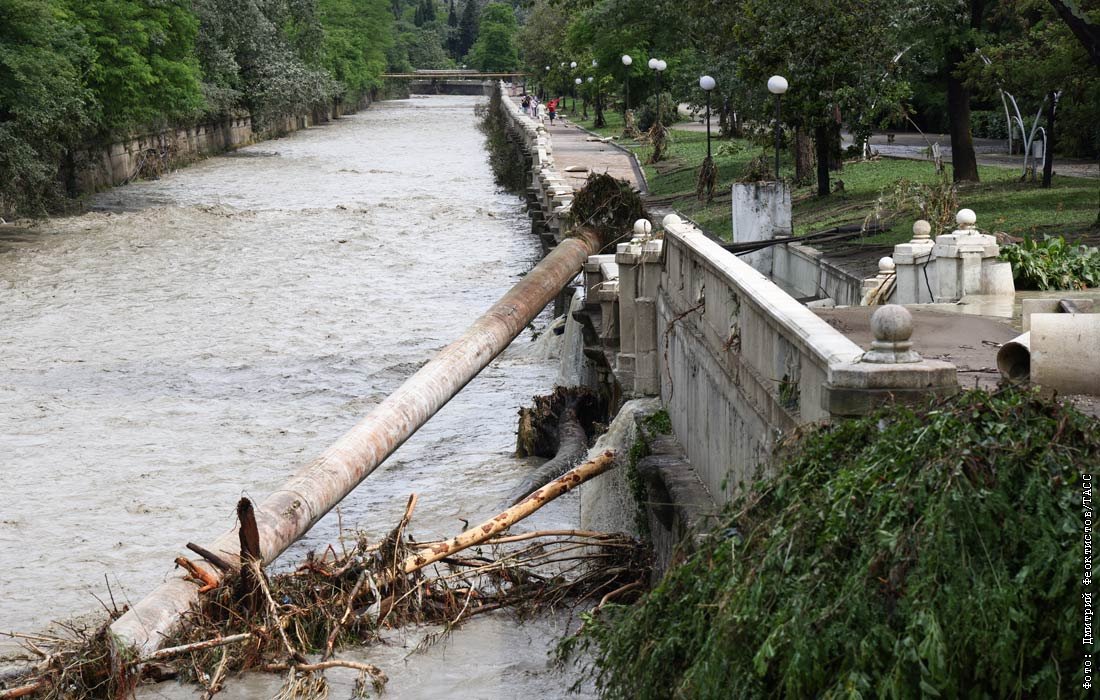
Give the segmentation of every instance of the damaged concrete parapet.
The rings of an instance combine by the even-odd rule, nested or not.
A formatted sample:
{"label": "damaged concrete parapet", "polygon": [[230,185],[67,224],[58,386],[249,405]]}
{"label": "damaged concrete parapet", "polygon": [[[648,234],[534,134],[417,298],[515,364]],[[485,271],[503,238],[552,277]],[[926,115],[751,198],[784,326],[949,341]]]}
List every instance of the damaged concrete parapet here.
{"label": "damaged concrete parapet", "polygon": [[877,276],[864,280],[861,301],[861,305],[865,306],[874,305],[879,305],[889,298],[894,289],[895,283],[895,263],[891,257],[886,256],[879,259],[878,264],[878,271]]}
{"label": "damaged concrete parapet", "polygon": [[727,500],[761,476],[777,440],[806,423],[859,414],[884,401],[957,391],[954,365],[921,359],[908,346],[912,327],[906,310],[890,306],[881,308],[875,345],[869,353],[748,265],[687,223],[666,223],[663,274],[657,296],[657,337],[660,389],[675,432],[704,484],[717,500]]}
{"label": "damaged concrete parapet", "polygon": [[957,214],[956,221],[959,228],[951,233],[937,236],[932,255],[936,258],[936,273],[935,302],[952,304],[968,294],[1008,294],[1014,291],[1010,264],[997,259],[1000,249],[994,236],[980,233],[976,228],[976,215],[971,209],[962,209]]}
{"label": "damaged concrete parapet", "polygon": [[935,268],[932,264],[934,243],[931,238],[931,224],[926,220],[917,220],[913,226],[913,239],[907,243],[899,244],[894,247],[893,260],[895,264],[895,293],[894,300],[899,304],[933,303],[932,290],[936,288]]}
{"label": "damaged concrete parapet", "polygon": [[906,308],[896,305],[887,305],[873,313],[871,327],[874,338],[870,349],[858,361],[830,365],[823,400],[823,408],[832,416],[840,417],[862,415],[884,403],[920,401],[930,396],[952,395],[959,390],[955,366],[950,363],[934,360],[924,360],[911,348],[912,316]]}
{"label": "damaged concrete parapet", "polygon": [[615,262],[615,254],[591,255],[584,265],[585,298],[587,306],[599,308],[599,326],[596,330],[601,346],[613,350],[619,346],[620,331],[619,310],[620,283],[618,266]]}
{"label": "damaged concrete parapet", "polygon": [[753,268],[688,223],[665,220],[663,276],[657,294],[658,374],[661,396],[666,403],[675,432],[700,478],[717,501],[726,501],[761,475],[776,441],[802,423],[827,419],[830,415],[822,407],[822,392],[831,364],[857,361],[864,350]]}

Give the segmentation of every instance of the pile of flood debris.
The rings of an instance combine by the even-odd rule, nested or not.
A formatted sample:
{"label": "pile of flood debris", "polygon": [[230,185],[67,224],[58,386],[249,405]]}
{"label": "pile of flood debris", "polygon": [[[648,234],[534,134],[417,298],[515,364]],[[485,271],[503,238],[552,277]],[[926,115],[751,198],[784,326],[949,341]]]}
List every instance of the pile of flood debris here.
{"label": "pile of flood debris", "polygon": [[374,542],[362,534],[309,556],[297,569],[270,575],[260,565],[258,532],[251,502],[243,498],[238,505],[241,547],[239,567],[194,544],[187,545],[222,573],[219,580],[183,556],[176,560],[202,584],[200,599],[160,649],[142,657],[116,646],[108,625],[126,610],[110,604],[108,620],[93,629],[70,627],[64,635],[17,635],[39,661],[33,667],[0,680],[0,700],[24,697],[63,698],[111,698],[128,696],[139,683],[175,679],[200,684],[207,699],[218,693],[230,676],[246,671],[264,671],[286,675],[279,698],[326,698],[325,669],[342,666],[360,671],[356,691],[361,696],[385,686],[385,671],[368,663],[341,659],[335,654],[340,648],[378,643],[381,630],[413,624],[434,624],[442,627],[422,643],[431,644],[469,617],[504,608],[522,616],[586,600],[601,605],[637,594],[649,577],[648,551],[637,541],[624,535],[578,530],[554,530],[508,533],[509,528],[542,506],[614,465],[614,453],[607,452],[566,472],[491,519],[447,540],[418,542],[408,531],[419,498],[410,495],[403,516],[385,538]]}

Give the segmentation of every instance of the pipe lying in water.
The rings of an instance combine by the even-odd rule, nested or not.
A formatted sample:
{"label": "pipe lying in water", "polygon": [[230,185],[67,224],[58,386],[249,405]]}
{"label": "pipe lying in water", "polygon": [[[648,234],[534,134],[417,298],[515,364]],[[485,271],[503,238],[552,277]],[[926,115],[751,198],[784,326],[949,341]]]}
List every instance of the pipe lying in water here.
{"label": "pipe lying in water", "polygon": [[[581,269],[587,258],[601,248],[596,234],[585,231],[580,237],[564,240],[470,327],[460,338],[448,346],[318,457],[270,495],[255,509],[264,564],[270,563],[337,504],[496,357]],[[197,597],[198,585],[179,576],[173,576],[111,625],[118,649],[132,649],[142,657],[155,650]],[[240,547],[236,526],[206,548],[237,566]],[[222,573],[205,562],[198,564],[219,580]]]}

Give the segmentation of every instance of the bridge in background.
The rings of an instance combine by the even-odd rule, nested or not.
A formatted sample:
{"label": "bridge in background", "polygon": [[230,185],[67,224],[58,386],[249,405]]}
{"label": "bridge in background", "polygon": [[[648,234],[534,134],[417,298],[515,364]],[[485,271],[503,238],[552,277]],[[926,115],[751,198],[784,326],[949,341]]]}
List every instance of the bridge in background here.
{"label": "bridge in background", "polygon": [[527,77],[525,73],[516,71],[482,72],[474,70],[459,69],[455,70],[419,70],[401,73],[384,73],[381,77],[399,80],[406,80],[410,94],[490,95],[496,81],[505,80],[515,83],[522,79],[522,85],[525,92]]}
{"label": "bridge in background", "polygon": [[483,72],[471,70],[457,69],[459,70],[417,70],[413,72],[399,73],[384,73],[381,77],[389,79],[415,79],[424,80],[457,79],[494,80],[499,79],[525,77],[527,73],[521,72]]}

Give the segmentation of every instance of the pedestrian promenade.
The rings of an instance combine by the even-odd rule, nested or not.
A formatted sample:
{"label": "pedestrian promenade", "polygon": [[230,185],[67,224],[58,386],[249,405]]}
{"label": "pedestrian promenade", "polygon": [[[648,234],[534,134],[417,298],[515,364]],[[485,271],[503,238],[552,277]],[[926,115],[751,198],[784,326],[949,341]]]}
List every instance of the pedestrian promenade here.
{"label": "pedestrian promenade", "polygon": [[[548,118],[543,122],[553,142],[553,154],[558,170],[575,189],[580,189],[590,173],[607,173],[618,179],[625,180],[641,191],[645,191],[644,180],[633,159],[626,151],[585,131],[573,123],[564,112],[560,112],[552,126]],[[510,97],[517,106],[521,105],[522,95]]]}

